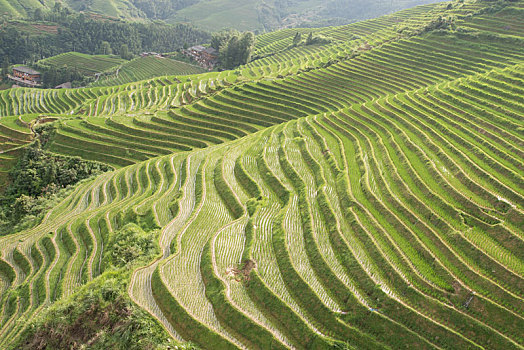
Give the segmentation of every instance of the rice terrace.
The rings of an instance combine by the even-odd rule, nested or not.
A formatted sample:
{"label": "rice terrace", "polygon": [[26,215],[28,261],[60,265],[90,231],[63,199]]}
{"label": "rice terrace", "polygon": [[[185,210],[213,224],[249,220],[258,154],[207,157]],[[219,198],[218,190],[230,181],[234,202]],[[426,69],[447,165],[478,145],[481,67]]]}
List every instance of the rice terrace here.
{"label": "rice terrace", "polygon": [[[345,25],[308,28],[286,28],[255,35],[250,60],[230,69],[206,69],[193,62],[167,57],[118,58],[114,55],[65,53],[45,60],[54,72],[77,62],[87,77],[84,86],[67,89],[17,87],[0,91],[0,192],[9,206],[0,221],[0,349],[524,349],[524,0],[456,0],[428,3]],[[208,35],[189,26],[183,29],[191,46]],[[52,170],[34,167],[35,159],[54,164]],[[125,26],[115,19],[104,19],[104,25]],[[14,195],[15,186],[36,190]],[[57,178],[57,185],[46,182],[46,178]],[[11,4],[0,0],[0,9]],[[96,79],[95,72],[109,72]]]}

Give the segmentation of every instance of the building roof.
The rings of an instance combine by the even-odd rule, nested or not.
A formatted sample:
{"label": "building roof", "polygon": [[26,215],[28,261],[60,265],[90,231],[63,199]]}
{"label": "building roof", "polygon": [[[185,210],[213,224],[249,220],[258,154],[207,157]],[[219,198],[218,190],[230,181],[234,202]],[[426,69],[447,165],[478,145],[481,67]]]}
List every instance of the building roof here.
{"label": "building roof", "polygon": [[207,53],[212,55],[216,55],[217,54],[217,50],[213,49],[215,48],[210,47],[208,49],[207,47],[204,51]]}
{"label": "building roof", "polygon": [[206,48],[204,46],[198,45],[196,46],[194,46],[189,49],[195,51],[201,52],[199,51],[204,51]]}
{"label": "building roof", "polygon": [[71,82],[68,82],[61,84],[55,87],[55,89],[71,89],[72,87],[72,86]]}
{"label": "building roof", "polygon": [[23,66],[19,66],[17,67],[13,67],[13,71],[14,70],[24,73],[32,75],[40,75],[41,73],[31,68]]}

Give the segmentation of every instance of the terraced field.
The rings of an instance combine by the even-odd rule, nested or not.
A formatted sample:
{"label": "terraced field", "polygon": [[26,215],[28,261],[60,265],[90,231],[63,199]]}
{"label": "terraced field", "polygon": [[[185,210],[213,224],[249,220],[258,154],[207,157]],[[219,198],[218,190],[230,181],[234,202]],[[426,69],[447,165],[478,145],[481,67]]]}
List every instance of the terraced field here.
{"label": "terraced field", "polygon": [[6,184],[8,173],[17,162],[20,155],[24,147],[28,145],[33,140],[33,135],[30,127],[31,123],[35,123],[36,115],[25,115],[21,116],[2,117],[0,120],[0,188],[3,188]]}
{"label": "terraced field", "polygon": [[127,61],[115,56],[101,55],[90,55],[74,52],[69,52],[38,61],[36,65],[41,65],[58,68],[66,67],[75,69],[82,74],[91,75],[105,71],[118,66]]}
{"label": "terraced field", "polygon": [[166,58],[148,57],[141,57],[125,63],[120,66],[117,70],[106,74],[101,79],[96,82],[91,84],[91,86],[105,86],[120,85],[138,81],[150,79],[156,77],[162,76],[185,75],[196,74],[205,72],[205,70],[197,66],[183,62]]}
{"label": "terraced field", "polygon": [[[427,5],[404,11],[377,19],[344,26],[324,29],[319,33],[334,40],[330,45],[302,47],[281,51],[290,45],[296,30],[287,30],[263,35],[257,38],[255,55],[262,56],[267,55],[271,56],[253,62],[233,72],[229,71],[223,72],[217,77],[216,73],[191,76],[192,87],[189,89],[193,96],[203,93],[202,89],[214,85],[209,79],[217,79],[219,84],[224,81],[231,83],[261,80],[297,73],[301,70],[318,68],[326,65],[332,60],[345,60],[355,51],[364,53],[374,46],[378,46],[400,37],[396,27],[402,25],[422,25],[446,10],[451,14],[459,11],[469,14],[479,6],[475,3],[467,2],[458,9],[444,10],[446,5]],[[177,106],[188,101],[176,95],[181,90],[187,91],[188,84],[177,85],[178,80],[185,84],[189,79],[169,77],[116,86],[73,90],[65,92],[46,90],[23,89],[0,92],[0,116],[33,113],[69,113],[83,115],[107,115],[137,112],[154,108],[166,109],[170,106]],[[106,86],[151,78],[146,74],[161,75],[169,75],[169,72],[138,73],[144,70],[149,70],[159,62],[164,63],[170,61],[148,57],[127,64],[139,64],[126,76],[124,67],[119,73],[119,77],[126,80],[119,81],[113,80],[105,82],[103,78],[96,84]],[[151,59],[154,64],[140,64]],[[150,101],[144,102],[145,95]]]}
{"label": "terraced field", "polygon": [[[346,43],[272,51],[272,55],[234,71],[179,78],[170,77],[119,86],[63,91],[14,90],[1,94],[1,114],[22,116],[2,118],[1,133],[13,133],[13,149],[24,143],[24,122],[42,113],[60,113],[55,139],[49,144],[52,151],[113,164],[116,170],[79,185],[71,195],[48,213],[38,227],[1,238],[0,283],[0,348],[10,348],[26,325],[48,305],[73,293],[78,287],[104,273],[102,261],[112,235],[127,222],[154,222],[160,229],[161,256],[133,272],[128,292],[133,300],[157,319],[171,336],[209,349],[330,348],[337,344],[357,349],[524,349],[524,111],[524,38],[515,19],[524,2],[508,2],[502,11],[481,10],[490,3],[465,1],[462,5],[443,13],[457,16],[458,31],[432,31],[408,37],[397,36],[399,21],[386,24],[390,17],[325,30],[352,38]],[[421,26],[432,21],[448,4],[419,7],[391,16]],[[378,27],[355,38],[351,28]],[[259,50],[287,33],[275,33]],[[514,28],[513,34],[498,33],[506,24]]]}

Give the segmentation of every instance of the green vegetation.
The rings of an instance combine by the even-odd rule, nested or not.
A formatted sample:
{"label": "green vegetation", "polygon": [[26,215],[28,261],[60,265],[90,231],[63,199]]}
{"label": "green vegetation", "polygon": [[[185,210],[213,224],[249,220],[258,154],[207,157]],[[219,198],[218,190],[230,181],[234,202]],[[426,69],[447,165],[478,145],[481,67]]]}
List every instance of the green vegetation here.
{"label": "green vegetation", "polygon": [[90,55],[73,52],[69,52],[38,61],[32,66],[43,74],[43,83],[44,87],[52,88],[66,82],[72,82],[73,87],[80,86],[85,86],[89,82],[95,80],[95,75],[119,66],[127,61],[115,56],[101,55]]}
{"label": "green vegetation", "polygon": [[[203,348],[390,349],[522,349],[524,345],[524,172],[523,161],[524,30],[520,18],[524,1],[463,1],[420,6],[368,21],[319,29],[290,29],[257,36],[251,61],[232,70],[162,77],[117,85],[68,90],[11,89],[0,93],[0,136],[3,140],[2,169],[6,174],[31,145],[36,124],[55,119],[55,130],[42,144],[54,157],[79,156],[87,163],[76,162],[80,169],[102,163],[115,169],[77,183],[61,200],[43,212],[36,226],[0,237],[0,349],[67,341],[107,348],[138,346],[139,339],[123,336],[135,328],[144,348],[171,346],[167,339],[183,339]],[[105,320],[104,314],[121,321],[92,323],[86,317]]]}
{"label": "green vegetation", "polygon": [[215,31],[227,28],[232,28],[245,31],[271,31],[282,27],[305,26],[319,26],[344,24],[378,16],[425,3],[436,2],[436,0],[399,0],[370,2],[362,0],[308,0],[298,1],[276,0],[263,1],[259,0],[249,0],[242,3],[232,0],[111,0],[104,1],[96,0],[89,1],[73,0],[64,0],[58,3],[53,0],[16,0],[12,1],[2,0],[0,4],[0,12],[10,18],[31,17],[37,20],[42,20],[54,12],[67,12],[82,11],[93,16],[102,16],[114,19],[124,19],[133,21],[162,20],[172,23],[187,22],[209,31]]}
{"label": "green vegetation", "polygon": [[0,62],[8,56],[11,63],[27,63],[35,62],[43,58],[73,51],[92,55],[96,54],[107,55],[113,53],[121,56],[121,50],[127,44],[127,53],[135,55],[145,51],[171,52],[181,48],[185,45],[192,45],[207,41],[211,38],[208,33],[183,24],[170,25],[160,22],[148,23],[132,23],[106,17],[92,16],[81,13],[72,13],[65,8],[61,8],[50,12],[46,12],[43,18],[35,21],[31,19],[7,21],[0,30]]}
{"label": "green vegetation", "polygon": [[7,78],[8,73],[9,75],[10,69],[9,59],[8,57],[4,57],[4,59],[2,63],[1,71],[1,75],[2,81],[5,81]]}
{"label": "green vegetation", "polygon": [[109,245],[111,248],[111,254],[108,258],[107,262],[116,267],[123,267],[131,263],[136,263],[137,258],[145,258],[145,263],[152,258],[155,254],[156,247],[154,243],[151,239],[151,232],[145,233],[143,229],[135,224],[129,223],[123,227],[113,235]]}
{"label": "green vegetation", "polygon": [[98,81],[91,83],[90,86],[107,86],[120,85],[138,81],[145,80],[157,77],[167,76],[196,74],[204,72],[205,70],[195,65],[167,58],[149,57],[141,57],[125,63],[118,67],[102,73]]}
{"label": "green vegetation", "polygon": [[94,55],[88,55],[75,52],[69,52],[38,61],[35,65],[37,69],[52,68],[58,69],[64,67],[73,70],[77,70],[79,73],[87,75],[93,75],[108,70],[125,62],[124,60],[114,56]]}
{"label": "green vegetation", "polygon": [[[178,1],[174,2],[178,8],[164,12],[156,16],[172,23],[183,21],[191,23],[206,30],[215,31],[227,28],[233,28],[244,31],[249,30],[261,32],[270,31],[283,27],[306,26],[321,26],[337,24],[344,24],[364,19],[376,17],[393,11],[435,1],[400,0],[371,2],[356,0],[313,0],[297,1],[275,0],[266,1],[254,0],[245,1],[239,4],[236,0],[211,0],[209,1]],[[140,3],[153,2],[150,0],[140,0]]]}
{"label": "green vegetation", "polygon": [[[87,345],[91,349],[168,349],[174,345],[160,325],[145,312],[132,303],[126,292],[126,284],[125,280],[129,278],[129,273],[121,270],[104,274],[85,286],[71,297],[60,301],[44,312],[21,337],[19,342],[10,348],[17,349],[43,349],[54,348],[59,349],[69,347],[73,343],[76,349]],[[179,347],[187,350],[191,347]]]}
{"label": "green vegetation", "polygon": [[232,69],[238,66],[246,64],[250,61],[252,52],[254,46],[255,40],[254,34],[250,32],[246,32],[242,34],[236,31],[230,30],[219,32],[214,34],[211,40],[211,47],[218,51],[219,60],[221,68],[226,69]]}
{"label": "green vegetation", "polygon": [[34,226],[42,219],[42,213],[64,198],[70,192],[66,189],[80,181],[92,177],[109,170],[109,167],[103,164],[85,161],[78,157],[68,157],[51,154],[45,150],[45,146],[56,130],[52,125],[46,124],[35,128],[37,136],[33,143],[24,149],[15,167],[9,171],[8,176],[9,184],[3,194],[0,204],[0,235],[10,234]]}

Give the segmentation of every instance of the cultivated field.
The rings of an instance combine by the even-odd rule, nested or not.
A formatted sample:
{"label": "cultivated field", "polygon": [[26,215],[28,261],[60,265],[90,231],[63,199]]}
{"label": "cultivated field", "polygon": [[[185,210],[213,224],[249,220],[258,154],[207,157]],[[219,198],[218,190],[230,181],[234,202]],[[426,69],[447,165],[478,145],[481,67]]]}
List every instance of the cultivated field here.
{"label": "cultivated field", "polygon": [[105,86],[120,85],[130,83],[162,76],[185,75],[198,74],[206,71],[200,67],[187,63],[166,58],[148,57],[141,57],[125,63],[120,66],[117,70],[114,70],[103,75],[100,80],[90,85],[93,86]]}
{"label": "cultivated field", "polygon": [[69,52],[38,61],[37,64],[52,67],[59,69],[65,67],[72,69],[76,69],[79,73],[87,75],[94,75],[118,66],[127,61],[115,56],[101,55],[90,55],[74,52]]}
{"label": "cultivated field", "polygon": [[288,30],[259,36],[256,53],[266,56],[234,71],[158,78],[120,85],[62,91],[23,89],[0,92],[0,132],[5,149],[0,159],[13,159],[31,139],[30,122],[49,114],[57,118],[57,130],[48,150],[111,164],[116,170],[82,183],[35,228],[0,238],[0,348],[9,348],[35,315],[57,300],[72,295],[77,288],[105,273],[103,261],[111,237],[127,222],[147,223],[159,229],[161,256],[133,272],[128,292],[132,300],[156,318],[175,339],[189,341],[208,349],[322,349],[344,344],[354,349],[524,349],[524,67],[524,35],[521,23],[524,0],[500,4],[467,1],[423,6],[373,20],[318,31],[334,40],[332,44],[288,48],[295,32]]}

